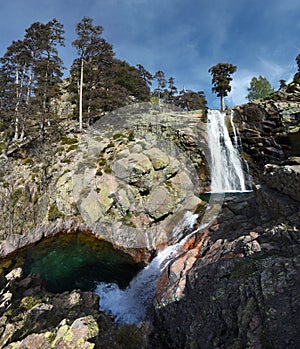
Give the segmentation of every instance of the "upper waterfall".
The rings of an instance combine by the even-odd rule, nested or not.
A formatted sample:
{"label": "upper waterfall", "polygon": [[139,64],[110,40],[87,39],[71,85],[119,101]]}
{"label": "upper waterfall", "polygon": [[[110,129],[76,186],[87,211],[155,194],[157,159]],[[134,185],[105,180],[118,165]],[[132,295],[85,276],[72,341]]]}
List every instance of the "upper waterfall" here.
{"label": "upper waterfall", "polygon": [[[211,171],[211,192],[224,192],[247,191],[246,187],[244,173],[242,163],[237,147],[237,132],[234,124],[232,120],[232,115],[226,115],[226,113],[215,110],[208,110],[207,121],[208,143],[211,157],[210,161]],[[227,127],[227,123],[230,123],[234,133],[235,139],[234,145],[232,142]]]}

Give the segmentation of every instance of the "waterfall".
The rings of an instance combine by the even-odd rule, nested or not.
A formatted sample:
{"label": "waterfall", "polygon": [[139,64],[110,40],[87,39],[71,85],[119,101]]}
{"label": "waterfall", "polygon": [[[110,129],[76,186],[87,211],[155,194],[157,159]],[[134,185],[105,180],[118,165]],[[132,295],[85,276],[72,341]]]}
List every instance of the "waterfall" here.
{"label": "waterfall", "polygon": [[[123,290],[115,283],[108,283],[100,282],[97,286],[95,291],[100,297],[100,310],[104,311],[106,314],[115,316],[115,322],[120,325],[127,323],[137,323],[145,319],[148,310],[152,304],[156,291],[156,283],[162,271],[174,257],[179,248],[183,245],[188,238],[196,232],[193,231],[181,241],[168,247],[163,250],[158,252],[157,256],[142,270],[132,280],[127,288]],[[192,229],[196,222],[198,215],[188,211],[179,224],[180,229]]]}
{"label": "waterfall", "polygon": [[[228,116],[225,112],[221,112],[217,110],[209,110],[207,118],[208,145],[210,150],[211,160],[211,192],[241,192],[246,191],[246,188],[242,161],[239,155],[238,148],[238,134],[232,119],[233,118],[232,114]],[[230,122],[234,135],[234,145],[232,142],[228,131],[226,122]]]}

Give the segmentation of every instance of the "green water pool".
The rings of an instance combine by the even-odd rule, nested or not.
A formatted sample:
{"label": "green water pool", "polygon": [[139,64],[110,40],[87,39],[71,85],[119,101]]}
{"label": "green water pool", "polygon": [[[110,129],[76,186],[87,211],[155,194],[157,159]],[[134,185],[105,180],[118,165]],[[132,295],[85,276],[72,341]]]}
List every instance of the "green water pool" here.
{"label": "green water pool", "polygon": [[[40,274],[44,280],[46,289],[51,292],[62,292],[77,289],[93,291],[99,281],[110,282],[114,282],[118,284],[120,288],[125,288],[140,269],[131,256],[113,248],[110,243],[82,233],[64,234],[43,241],[21,252],[15,257],[23,268],[24,276],[28,275],[29,273]],[[15,260],[12,265],[16,264]]]}

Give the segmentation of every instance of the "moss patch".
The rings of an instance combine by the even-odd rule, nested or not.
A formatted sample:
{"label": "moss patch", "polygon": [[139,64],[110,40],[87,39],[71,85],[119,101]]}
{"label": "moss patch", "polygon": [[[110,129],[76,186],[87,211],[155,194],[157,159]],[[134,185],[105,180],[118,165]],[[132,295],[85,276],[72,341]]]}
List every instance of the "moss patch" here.
{"label": "moss patch", "polygon": [[78,143],[78,139],[74,137],[70,137],[64,136],[63,138],[62,136],[61,143],[62,144],[70,145]]}
{"label": "moss patch", "polygon": [[49,221],[53,221],[57,219],[62,218],[64,216],[63,213],[58,210],[56,203],[51,203],[53,204],[50,204],[48,212],[48,219]]}
{"label": "moss patch", "polygon": [[34,306],[41,303],[41,299],[31,296],[27,296],[21,299],[20,306],[25,309],[28,310],[32,309]]}
{"label": "moss patch", "polygon": [[134,132],[132,131],[130,131],[128,135],[128,140],[130,141],[134,141],[135,139]]}
{"label": "moss patch", "polygon": [[67,152],[69,152],[73,150],[77,150],[79,147],[79,145],[77,144],[73,144],[69,146],[67,150]]}

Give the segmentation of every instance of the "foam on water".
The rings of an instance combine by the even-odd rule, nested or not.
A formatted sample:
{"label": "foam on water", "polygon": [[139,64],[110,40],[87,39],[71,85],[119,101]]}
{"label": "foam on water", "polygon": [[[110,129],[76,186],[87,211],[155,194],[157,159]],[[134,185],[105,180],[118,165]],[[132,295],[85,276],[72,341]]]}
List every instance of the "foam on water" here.
{"label": "foam on water", "polygon": [[[155,289],[158,278],[163,270],[174,257],[177,251],[194,232],[193,232],[179,242],[172,245],[159,252],[157,256],[144,269],[139,272],[126,289],[120,289],[118,285],[114,283],[109,283],[99,282],[95,291],[100,297],[100,310],[104,311],[107,314],[115,316],[115,322],[118,324],[133,323],[137,323],[145,319],[148,309],[152,305],[156,289]],[[191,228],[195,225],[198,215],[187,211],[185,215],[177,227],[177,229],[183,230],[187,228]]]}

